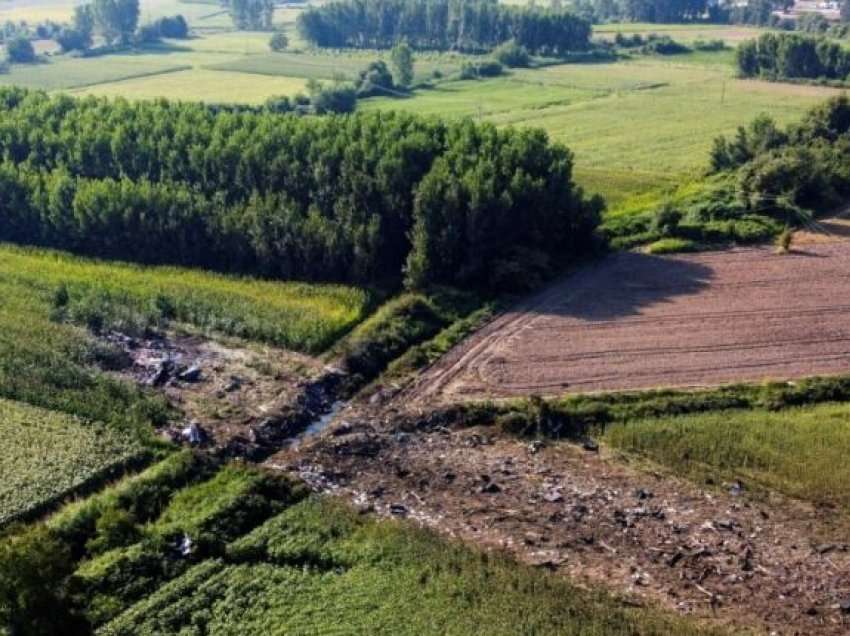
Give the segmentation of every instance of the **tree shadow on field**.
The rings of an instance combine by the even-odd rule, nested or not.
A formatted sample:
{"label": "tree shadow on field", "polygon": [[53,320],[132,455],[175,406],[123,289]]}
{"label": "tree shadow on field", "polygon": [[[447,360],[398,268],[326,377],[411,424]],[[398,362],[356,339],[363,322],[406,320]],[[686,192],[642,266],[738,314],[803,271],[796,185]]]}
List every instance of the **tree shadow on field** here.
{"label": "tree shadow on field", "polygon": [[530,309],[531,313],[541,313],[576,318],[588,321],[604,321],[638,315],[646,308],[669,302],[678,297],[699,294],[708,288],[714,276],[714,270],[704,263],[696,262],[692,257],[672,256],[661,257],[633,252],[626,252],[612,255],[588,265],[545,290]]}

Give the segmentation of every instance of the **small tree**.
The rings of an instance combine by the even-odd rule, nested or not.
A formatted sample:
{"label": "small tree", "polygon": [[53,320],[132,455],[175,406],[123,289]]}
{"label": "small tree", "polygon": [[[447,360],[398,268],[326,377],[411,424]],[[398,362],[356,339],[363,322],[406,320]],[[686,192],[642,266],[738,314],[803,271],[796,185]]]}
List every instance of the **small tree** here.
{"label": "small tree", "polygon": [[410,86],[414,77],[414,60],[412,51],[405,41],[401,41],[394,46],[391,52],[391,62],[393,67],[395,82],[399,85],[406,88]]}
{"label": "small tree", "polygon": [[392,75],[383,59],[370,64],[365,70],[360,72],[357,84],[357,93],[359,97],[367,97],[377,95],[385,95],[394,89],[394,83]]}
{"label": "small tree", "polygon": [[281,31],[277,31],[272,35],[270,39],[269,44],[270,49],[274,52],[279,52],[284,50],[288,47],[289,43],[287,36]]}
{"label": "small tree", "polygon": [[91,37],[74,28],[63,28],[55,38],[63,51],[66,52],[77,50],[83,51],[89,48],[91,44]]}
{"label": "small tree", "polygon": [[11,39],[7,44],[7,54],[10,61],[17,63],[33,63],[36,59],[36,54],[31,42],[25,36],[19,35]]}

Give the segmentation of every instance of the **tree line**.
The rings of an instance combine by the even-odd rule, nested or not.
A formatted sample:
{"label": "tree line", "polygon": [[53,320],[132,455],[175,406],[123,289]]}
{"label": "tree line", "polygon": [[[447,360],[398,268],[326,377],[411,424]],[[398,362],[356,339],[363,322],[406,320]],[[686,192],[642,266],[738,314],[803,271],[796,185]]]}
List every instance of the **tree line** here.
{"label": "tree line", "polygon": [[61,248],[94,256],[195,266],[288,279],[422,286],[435,283],[481,288],[518,286],[573,258],[589,246],[602,204],[598,198],[586,199],[572,180],[572,154],[540,131],[500,129],[468,121],[447,123],[396,112],[320,117],[300,117],[261,112],[216,110],[197,104],[74,98],[6,87],[0,93],[0,240]]}
{"label": "tree line", "polygon": [[709,9],[709,3],[705,0],[577,0],[574,4],[576,12],[595,23],[606,21],[620,21],[666,23],[685,22],[703,19]]}
{"label": "tree line", "polygon": [[850,99],[843,95],[831,99],[809,111],[801,121],[782,129],[770,118],[764,115],[757,118],[747,127],[740,127],[732,138],[720,137],[715,140],[711,155],[711,165],[714,172],[736,175],[735,187],[739,200],[749,209],[771,211],[793,222],[806,217],[809,211],[827,209],[850,198]]}
{"label": "tree line", "polygon": [[741,43],[736,52],[736,61],[739,73],[746,78],[758,76],[774,79],[814,79],[821,78],[837,80],[845,80],[850,72],[850,52],[840,45],[822,36],[814,36],[789,33],[765,33],[757,39]]}
{"label": "tree line", "polygon": [[326,4],[308,8],[298,16],[297,27],[302,37],[318,47],[389,48],[402,39],[415,49],[452,50],[471,52],[488,51],[511,39],[532,53],[554,55],[588,48],[591,29],[589,22],[571,13],[559,10],[504,5],[494,0],[334,0]]}

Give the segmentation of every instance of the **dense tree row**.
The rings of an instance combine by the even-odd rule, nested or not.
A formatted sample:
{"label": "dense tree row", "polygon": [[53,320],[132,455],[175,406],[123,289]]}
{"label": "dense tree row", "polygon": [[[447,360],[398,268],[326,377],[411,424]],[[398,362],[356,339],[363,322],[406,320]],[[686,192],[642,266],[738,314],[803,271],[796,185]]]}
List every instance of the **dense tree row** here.
{"label": "dense tree row", "polygon": [[821,78],[845,80],[850,72],[850,51],[824,37],[785,33],[765,33],[756,40],[742,43],[737,49],[736,56],[738,69],[741,75],[747,77],[759,76],[773,78],[808,78],[812,79]]}
{"label": "dense tree row", "polygon": [[507,6],[494,0],[335,0],[321,6],[309,8],[299,15],[297,26],[302,37],[320,47],[389,48],[404,38],[412,48],[423,49],[474,51],[487,51],[511,39],[533,53],[559,54],[573,50],[583,50],[588,47],[591,29],[589,23],[573,14],[557,10]]}
{"label": "dense tree row", "polygon": [[574,3],[575,11],[593,22],[614,21],[627,21],[663,23],[686,22],[705,18],[709,9],[709,4],[707,0],[578,0]]}
{"label": "dense tree row", "polygon": [[216,111],[197,104],[112,102],[91,98],[81,100],[18,89],[1,89],[0,102],[0,239],[51,246],[98,256],[191,265],[284,278],[362,282],[400,282],[405,274],[411,286],[439,283],[475,286],[521,284],[528,271],[568,261],[588,245],[602,203],[586,200],[571,181],[572,154],[539,131],[500,130],[471,122],[446,123],[402,114],[374,114],[307,119],[261,112]]}

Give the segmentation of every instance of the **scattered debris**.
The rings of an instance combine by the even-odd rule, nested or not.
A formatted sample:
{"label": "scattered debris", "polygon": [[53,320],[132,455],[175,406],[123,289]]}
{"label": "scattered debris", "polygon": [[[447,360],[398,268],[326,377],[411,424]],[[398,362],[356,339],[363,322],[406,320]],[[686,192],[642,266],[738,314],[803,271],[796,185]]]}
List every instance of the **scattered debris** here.
{"label": "scattered debris", "polygon": [[196,382],[200,380],[202,376],[202,371],[200,367],[201,366],[193,365],[188,368],[182,372],[178,373],[177,378],[182,381],[191,383]]}

